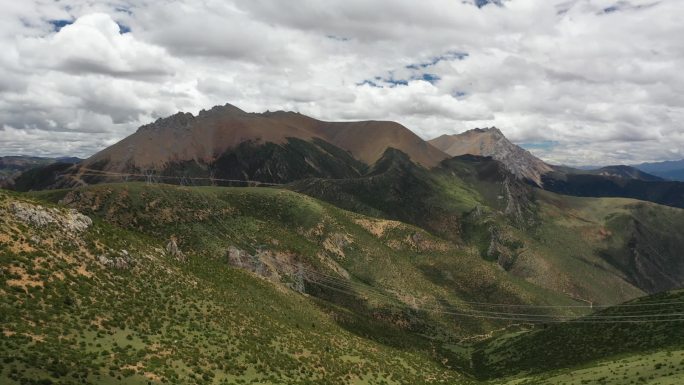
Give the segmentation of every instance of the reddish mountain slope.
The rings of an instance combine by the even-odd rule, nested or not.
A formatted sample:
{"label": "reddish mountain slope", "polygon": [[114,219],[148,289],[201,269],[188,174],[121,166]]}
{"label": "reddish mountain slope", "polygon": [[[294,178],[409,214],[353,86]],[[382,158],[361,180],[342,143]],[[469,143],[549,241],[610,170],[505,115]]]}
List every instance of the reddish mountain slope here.
{"label": "reddish mountain slope", "polygon": [[229,104],[200,112],[197,116],[187,113],[179,113],[141,127],[138,131],[114,145],[94,155],[83,163],[86,168],[104,160],[108,161],[107,170],[121,170],[133,167],[141,169],[162,169],[169,163],[185,161],[196,161],[200,163],[210,163],[226,151],[244,142],[281,144],[287,142],[290,137],[310,141],[316,137],[351,153],[353,157],[367,164],[371,164],[378,160],[389,146],[406,153],[414,161],[428,168],[433,167],[448,156],[424,141],[405,127],[395,122],[375,121],[349,122],[325,122],[292,112],[247,113]]}

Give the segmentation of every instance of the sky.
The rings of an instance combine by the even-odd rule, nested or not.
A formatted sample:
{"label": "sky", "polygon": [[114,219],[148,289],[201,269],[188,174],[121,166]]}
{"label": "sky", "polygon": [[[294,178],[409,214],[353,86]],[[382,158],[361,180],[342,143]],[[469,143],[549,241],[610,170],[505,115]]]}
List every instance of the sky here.
{"label": "sky", "polygon": [[179,111],[195,113],[226,102],[251,112],[291,110],[325,120],[391,120],[399,122],[426,139],[479,127],[497,126],[509,138],[550,163],[573,165],[631,164],[640,162],[684,158],[684,0],[262,0],[20,0],[5,0],[0,21],[0,155],[78,156],[86,157],[134,132],[141,125]]}

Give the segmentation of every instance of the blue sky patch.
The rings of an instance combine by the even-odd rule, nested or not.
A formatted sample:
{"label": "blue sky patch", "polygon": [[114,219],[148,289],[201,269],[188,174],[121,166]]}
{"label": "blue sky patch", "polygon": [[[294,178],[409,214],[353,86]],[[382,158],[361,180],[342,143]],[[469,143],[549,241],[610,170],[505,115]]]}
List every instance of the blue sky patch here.
{"label": "blue sky patch", "polygon": [[440,77],[434,74],[427,73],[423,73],[422,75],[415,77],[411,78],[413,79],[426,81],[432,84],[434,84],[441,79]]}
{"label": "blue sky patch", "polygon": [[451,51],[442,55],[434,57],[426,62],[419,63],[407,65],[405,68],[410,69],[417,69],[430,67],[435,65],[441,61],[463,60],[470,55],[467,53],[455,51]]}
{"label": "blue sky patch", "polygon": [[492,4],[500,6],[502,6],[501,0],[474,0],[474,4],[479,8],[481,8],[487,5]]}
{"label": "blue sky patch", "polygon": [[404,79],[397,79],[391,78],[389,79],[385,79],[384,81],[392,86],[403,85],[408,85],[408,81]]}
{"label": "blue sky patch", "polygon": [[64,27],[68,25],[73,24],[74,20],[58,19],[54,20],[49,20],[49,22],[53,27],[54,32],[58,32]]}
{"label": "blue sky patch", "polygon": [[131,32],[131,28],[121,23],[117,22],[118,27],[119,25],[120,34],[123,34]]}

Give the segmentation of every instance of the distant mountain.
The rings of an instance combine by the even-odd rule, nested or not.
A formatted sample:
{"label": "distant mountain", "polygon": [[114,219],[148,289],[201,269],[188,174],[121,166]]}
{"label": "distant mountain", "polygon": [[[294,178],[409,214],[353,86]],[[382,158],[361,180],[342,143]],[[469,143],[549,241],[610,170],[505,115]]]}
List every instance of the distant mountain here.
{"label": "distant mountain", "polygon": [[440,136],[429,141],[430,144],[452,156],[456,156],[468,154],[482,156],[488,156],[503,163],[512,173],[522,179],[528,180],[539,186],[543,185],[541,176],[546,173],[552,171],[551,167],[527,151],[509,141],[497,127],[481,129],[473,129],[460,134]]}
{"label": "distant mountain", "polygon": [[603,167],[593,170],[588,171],[593,174],[605,176],[622,178],[629,179],[633,179],[652,182],[657,181],[663,181],[663,178],[647,173],[638,169],[634,167],[623,165],[618,165],[614,166],[607,166]]}
{"label": "distant mountain", "polygon": [[102,182],[119,173],[169,175],[179,177],[200,177],[210,179],[226,179],[249,180],[274,183],[285,183],[309,177],[346,178],[360,175],[391,146],[407,154],[412,161],[427,168],[433,167],[448,156],[424,141],[399,123],[380,121],[345,122],[325,122],[292,112],[247,113],[234,106],[227,104],[201,111],[196,117],[189,113],[179,113],[141,127],[132,135],[94,155],[69,171],[69,177],[63,180],[66,184]]}
{"label": "distant mountain", "polygon": [[[174,184],[255,185],[262,183],[285,184],[315,178],[323,180],[341,180],[371,177],[389,159],[399,159],[387,151],[392,149],[405,156],[407,162],[425,171],[435,170],[451,156],[471,155],[489,157],[499,162],[516,178],[557,193],[591,197],[629,197],[684,208],[684,183],[665,181],[627,166],[613,166],[591,171],[549,165],[510,141],[496,128],[475,129],[456,135],[444,135],[427,142],[396,122],[374,121],[348,122],[326,122],[292,112],[249,113],[229,104],[202,111],[197,116],[187,113],[179,113],[143,126],[130,136],[77,164],[53,163],[24,172],[4,185],[19,191],[64,188],[108,182],[147,180]],[[418,195],[411,195],[414,187],[405,181],[396,186],[396,195],[405,194],[415,200]],[[407,216],[400,219],[411,221]]]}
{"label": "distant mountain", "polygon": [[0,158],[0,188],[24,189],[29,186],[35,189],[47,188],[53,185],[56,181],[57,173],[64,170],[81,161],[81,158],[71,157],[60,157],[56,158],[27,156],[5,156]]}
{"label": "distant mountain", "polygon": [[71,157],[60,157],[56,158],[29,156],[2,156],[0,159],[0,180],[8,177],[14,174],[36,167],[43,166],[54,163],[67,163],[72,164],[80,162],[81,158]]}
{"label": "distant mountain", "polygon": [[684,181],[684,158],[683,160],[648,163],[644,163],[633,166],[640,170],[665,179],[679,181]]}
{"label": "distant mountain", "polygon": [[608,166],[593,170],[584,170],[563,166],[555,166],[547,164],[527,151],[509,141],[498,128],[493,127],[484,129],[475,129],[454,135],[443,135],[428,142],[451,156],[466,154],[491,157],[501,162],[508,170],[518,177],[546,190],[568,195],[591,197],[625,197],[649,201],[676,207],[684,207],[684,183],[667,181],[631,166]]}
{"label": "distant mountain", "polygon": [[589,174],[628,179],[634,179],[646,181],[663,181],[664,179],[649,173],[643,171],[633,166],[621,165],[597,166],[585,165],[583,166],[570,167],[568,166],[553,166],[554,171],[570,174]]}

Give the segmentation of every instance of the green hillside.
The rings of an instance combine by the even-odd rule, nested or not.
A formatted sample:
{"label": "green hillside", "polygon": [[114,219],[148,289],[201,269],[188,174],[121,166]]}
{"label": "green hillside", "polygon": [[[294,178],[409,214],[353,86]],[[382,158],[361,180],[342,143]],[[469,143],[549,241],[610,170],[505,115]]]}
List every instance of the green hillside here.
{"label": "green hillside", "polygon": [[[473,356],[474,370],[480,378],[493,378],[514,375],[522,378],[520,383],[579,383],[580,378],[588,383],[644,383],[656,379],[655,383],[674,383],[684,380],[684,290],[666,292],[635,300],[613,307],[600,310],[573,323],[551,323],[527,332],[512,334],[505,334],[482,343],[478,346]],[[532,374],[528,379],[520,373]],[[647,317],[649,322],[640,322]]]}
{"label": "green hillside", "polygon": [[[129,219],[112,220],[113,216],[95,216],[92,224],[78,214],[18,196],[0,193],[1,226],[0,253],[2,270],[1,297],[0,381],[4,384],[51,383],[141,383],[430,383],[461,378],[428,349],[414,349],[417,337],[392,338],[397,328],[380,333],[368,322],[375,339],[366,338],[351,327],[359,318],[353,313],[229,266],[225,260],[195,254],[191,248],[210,243],[209,239],[179,236],[188,261],[182,262],[164,250],[166,242],[161,225],[145,234],[118,226]],[[146,189],[141,186],[102,187],[98,188],[141,193],[161,192],[158,188]],[[258,220],[244,216],[241,221],[247,234],[257,234]],[[282,206],[281,221],[296,220],[297,216]],[[250,198],[248,192],[239,192],[234,199]],[[186,226],[176,228],[192,231],[189,217]],[[264,202],[267,207],[278,201]]]}
{"label": "green hillside", "polygon": [[[0,340],[1,383],[15,384],[48,383],[206,383],[379,384],[474,383],[481,379],[535,383],[582,372],[585,377],[615,369],[614,357],[626,357],[634,368],[646,365],[637,354],[664,355],[673,366],[680,338],[662,326],[618,326],[602,330],[603,339],[582,339],[581,327],[607,326],[564,323],[530,329],[535,323],[618,314],[621,308],[587,316],[586,304],[556,290],[545,289],[514,273],[519,261],[507,272],[497,261],[485,259],[474,243],[474,228],[464,232],[460,241],[446,241],[410,224],[356,214],[288,190],[263,188],[187,187],[130,183],[92,186],[73,190],[45,191],[28,195],[0,192],[1,335]],[[565,203],[564,211],[550,221],[560,233],[581,222],[593,227],[611,213],[632,214],[630,202],[568,200],[551,195],[536,198],[539,211],[551,213]],[[523,240],[548,248],[539,232],[527,235],[491,208],[480,216]],[[594,269],[598,277],[606,278],[604,269]],[[488,197],[472,195],[486,203]]]}
{"label": "green hillside", "polygon": [[[120,376],[130,383],[150,381],[217,383],[238,381],[299,383],[304,377],[315,383],[383,383],[427,383],[460,377],[469,360],[466,351],[456,348],[459,339],[506,325],[507,321],[480,316],[464,300],[526,304],[578,304],[572,300],[510,277],[482,258],[410,225],[360,216],[285,190],[122,184],[37,193],[31,198],[2,192],[3,344],[4,377],[22,383],[48,378],[66,383],[70,381],[113,382]],[[95,223],[79,231],[68,229],[69,221],[78,214],[35,201],[35,197],[56,201],[90,216]],[[230,266],[230,247],[240,249],[263,266],[262,270]],[[304,285],[296,291],[299,268],[306,272]],[[183,255],[165,248],[172,238]],[[454,314],[454,308],[475,313]]]}
{"label": "green hillside", "polygon": [[350,179],[309,179],[292,184],[290,188],[356,212],[415,224],[437,235],[460,244],[478,254],[485,260],[495,262],[511,274],[539,286],[582,300],[587,303],[614,304],[648,293],[680,287],[684,279],[684,261],[678,252],[684,248],[684,235],[671,229],[684,227],[684,211],[651,203],[619,198],[583,198],[564,196],[533,188],[517,180],[497,162],[487,158],[467,156],[453,158],[443,162],[441,167],[429,171],[414,164],[398,151],[388,151],[367,176]]}

